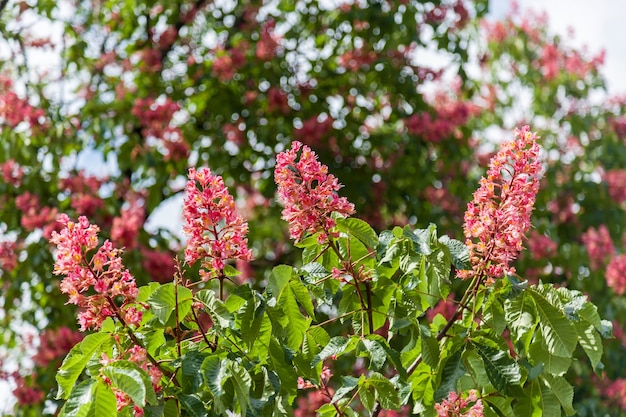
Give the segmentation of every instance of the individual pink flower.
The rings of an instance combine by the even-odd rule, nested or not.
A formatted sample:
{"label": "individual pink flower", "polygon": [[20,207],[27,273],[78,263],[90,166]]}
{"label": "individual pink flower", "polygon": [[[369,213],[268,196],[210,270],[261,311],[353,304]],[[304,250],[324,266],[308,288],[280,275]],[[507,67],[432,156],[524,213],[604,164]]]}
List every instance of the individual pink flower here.
{"label": "individual pink flower", "polygon": [[590,263],[590,267],[592,270],[596,270],[602,267],[615,252],[615,250],[612,239],[606,226],[602,224],[597,229],[593,228],[589,228],[581,237],[583,243],[586,247]]}
{"label": "individual pink flower", "polygon": [[612,258],[606,269],[605,277],[609,286],[613,288],[614,292],[619,295],[623,295],[626,291],[626,254],[622,254]]}
{"label": "individual pink flower", "polygon": [[293,141],[292,148],[277,155],[274,175],[275,181],[278,186],[278,196],[283,205],[282,218],[288,222],[290,235],[292,239],[300,240],[306,232],[313,233],[321,232],[317,239],[321,242],[326,242],[330,230],[336,225],[330,214],[334,212],[344,216],[348,216],[354,213],[354,206],[344,197],[339,197],[336,193],[341,187],[336,177],[328,173],[328,167],[320,163],[317,159],[317,155],[307,146],[297,141]]}
{"label": "individual pink flower", "polygon": [[[436,403],[434,407],[438,417],[483,417],[484,408],[476,390],[470,390],[467,396],[463,397],[454,391],[451,391],[447,399],[443,399],[441,403]],[[471,406],[470,408],[470,403],[475,403]]]}
{"label": "individual pink flower", "polygon": [[[187,263],[191,264],[200,259],[202,267],[212,270],[217,276],[222,276],[227,260],[251,260],[252,256],[247,244],[248,225],[236,211],[234,201],[224,184],[223,179],[219,176],[212,174],[209,168],[203,168],[197,171],[190,167],[186,191],[183,213],[185,221],[183,229],[189,238],[185,252],[185,259]],[[207,280],[213,277],[203,272],[202,280]]]}
{"label": "individual pink flower", "polygon": [[[69,296],[68,303],[75,304],[81,308],[77,316],[82,331],[89,329],[99,329],[107,317],[116,317],[120,320],[126,319],[128,325],[138,325],[141,320],[141,313],[136,311],[136,299],[138,292],[134,278],[123,266],[119,250],[114,248],[112,243],[106,240],[93,255],[89,255],[98,245],[98,226],[90,224],[86,217],[81,216],[77,223],[70,220],[64,213],[58,219],[65,227],[59,232],[53,232],[50,242],[57,245],[56,261],[53,274],[65,276],[60,285],[61,292]],[[120,305],[116,304],[116,299],[122,300]]]}
{"label": "individual pink flower", "polygon": [[530,132],[529,126],[524,126],[521,130],[515,129],[516,140],[504,144],[496,155],[491,159],[487,177],[481,178],[479,188],[474,194],[473,201],[469,203],[465,215],[464,231],[472,265],[472,270],[459,270],[456,275],[464,279],[480,276],[487,277],[486,284],[491,284],[495,279],[514,272],[514,268],[510,267],[509,263],[514,260],[523,246],[523,240],[531,224],[530,219],[539,185],[538,179],[541,169],[539,158],[540,148],[536,141],[536,134]]}

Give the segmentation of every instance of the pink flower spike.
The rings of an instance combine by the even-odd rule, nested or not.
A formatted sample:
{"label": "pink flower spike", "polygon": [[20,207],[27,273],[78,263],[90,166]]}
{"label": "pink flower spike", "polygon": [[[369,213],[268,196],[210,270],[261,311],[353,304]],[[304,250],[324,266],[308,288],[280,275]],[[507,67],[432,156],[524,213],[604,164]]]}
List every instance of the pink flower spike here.
{"label": "pink flower spike", "polygon": [[283,205],[282,218],[289,223],[290,237],[300,241],[306,232],[313,233],[321,232],[318,239],[323,244],[328,238],[330,229],[334,227],[334,220],[330,217],[333,211],[343,216],[348,216],[354,213],[354,205],[344,197],[339,197],[336,193],[341,187],[336,177],[328,173],[328,167],[320,163],[317,159],[317,155],[307,146],[295,140],[290,149],[276,155],[275,181],[278,186],[278,197]]}
{"label": "pink flower spike", "polygon": [[464,279],[482,276],[486,278],[486,284],[490,285],[496,279],[515,272],[509,265],[523,248],[523,240],[531,225],[530,219],[539,185],[538,177],[542,168],[539,159],[540,148],[536,141],[536,134],[531,132],[527,125],[520,130],[515,130],[516,139],[503,145],[498,153],[491,159],[487,176],[480,179],[480,187],[474,194],[473,201],[468,204],[465,216],[464,231],[473,269],[457,271],[457,276]]}
{"label": "pink flower spike", "polygon": [[[90,224],[86,217],[81,216],[77,223],[70,220],[67,215],[63,214],[59,217],[59,222],[66,226],[59,232],[53,232],[50,242],[57,245],[56,261],[53,274],[65,276],[60,285],[61,292],[69,296],[68,303],[75,304],[82,309],[77,315],[81,330],[93,329],[98,330],[106,318],[116,316],[124,307],[135,303],[138,292],[134,278],[123,266],[119,250],[115,249],[110,241],[105,241],[97,250],[95,254],[91,253],[98,245],[98,226]],[[137,325],[141,317],[138,311],[133,317],[133,322],[128,324]],[[122,302],[119,307],[112,302],[116,298]]]}
{"label": "pink flower spike", "polygon": [[[236,211],[234,201],[224,184],[223,179],[219,176],[212,174],[209,168],[203,168],[197,171],[190,167],[183,212],[185,221],[183,229],[189,238],[185,252],[185,259],[187,263],[192,264],[200,258],[202,267],[210,270],[218,276],[223,276],[227,260],[239,260],[248,261],[252,259],[252,255],[247,245],[248,225]],[[215,276],[210,273],[201,273],[202,280],[208,280]]]}

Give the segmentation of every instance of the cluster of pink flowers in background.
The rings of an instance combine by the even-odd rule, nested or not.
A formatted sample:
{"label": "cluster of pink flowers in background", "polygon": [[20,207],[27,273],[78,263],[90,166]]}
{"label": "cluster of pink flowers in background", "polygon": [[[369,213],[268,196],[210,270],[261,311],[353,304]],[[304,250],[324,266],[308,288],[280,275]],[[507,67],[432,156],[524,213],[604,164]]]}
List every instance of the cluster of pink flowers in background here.
{"label": "cluster of pink flowers in background", "polygon": [[4,75],[0,75],[0,125],[7,125],[11,128],[16,128],[21,122],[27,122],[32,127],[43,125],[45,122],[45,114],[43,109],[31,106],[27,99],[19,97],[13,90],[13,83],[11,79]]}
{"label": "cluster of pink flowers in background", "polygon": [[619,295],[623,295],[626,291],[626,254],[622,254],[612,258],[606,269],[605,277],[608,285],[613,288],[614,292]]}
{"label": "cluster of pink flowers in background", "polygon": [[72,348],[72,347],[83,339],[83,334],[64,326],[57,329],[46,329],[39,337],[39,345],[37,349],[37,353],[32,357],[35,364],[42,367],[46,367],[52,362],[61,360]]}
{"label": "cluster of pink flowers in background", "polygon": [[25,230],[29,231],[33,231],[37,229],[42,229],[44,238],[49,238],[58,227],[56,220],[58,213],[56,208],[41,205],[38,196],[29,192],[24,192],[16,197],[15,202],[16,206],[22,213],[20,223]]}
{"label": "cluster of pink flowers in background", "polygon": [[594,228],[589,228],[586,232],[582,234],[581,239],[587,250],[590,262],[589,265],[592,270],[597,270],[606,264],[609,258],[613,256],[615,252],[615,248],[607,227],[603,224],[596,229]]}
{"label": "cluster of pink flowers in background", "polygon": [[622,169],[616,169],[607,171],[604,176],[604,180],[607,184],[608,188],[608,192],[610,196],[616,203],[621,204],[626,202],[626,170]]}
{"label": "cluster of pink flowers in background", "polygon": [[[443,399],[441,403],[435,403],[435,409],[438,417],[483,417],[484,408],[476,390],[470,390],[467,397],[463,397],[454,391],[451,391],[447,399]],[[471,406],[470,408],[470,403],[475,403]]]}
{"label": "cluster of pink flowers in background", "polygon": [[142,134],[147,138],[155,138],[159,140],[161,144],[165,149],[165,160],[178,160],[186,157],[189,150],[189,145],[185,142],[181,128],[173,124],[173,116],[180,109],[180,105],[167,97],[162,103],[150,98],[141,98],[136,100],[131,112],[139,121],[142,127]]}
{"label": "cluster of pink flowers in background", "polygon": [[78,215],[93,216],[98,209],[102,207],[104,203],[99,193],[100,188],[109,178],[100,178],[93,176],[87,175],[82,171],[68,176],[59,181],[59,188],[71,195],[71,207],[75,209]]}
{"label": "cluster of pink flowers in background", "polygon": [[485,276],[488,284],[507,274],[514,273],[514,269],[509,264],[523,248],[523,240],[531,224],[530,219],[539,185],[538,179],[541,169],[539,158],[540,148],[536,141],[536,134],[530,132],[529,126],[525,126],[521,130],[515,129],[516,140],[504,144],[496,155],[491,159],[487,177],[481,178],[479,189],[474,194],[473,201],[469,203],[465,214],[464,231],[473,269],[457,271],[458,276],[465,279],[477,276]]}
{"label": "cluster of pink flowers in background", "polygon": [[293,141],[292,148],[277,155],[274,175],[278,190],[278,198],[284,206],[282,217],[289,225],[290,237],[300,241],[306,232],[313,234],[319,232],[318,240],[321,244],[327,240],[329,232],[336,225],[330,214],[334,212],[344,216],[350,216],[354,211],[354,205],[344,197],[339,197],[336,193],[341,187],[336,177],[328,173],[328,167],[320,163],[317,159],[317,155],[307,146],[297,141]]}
{"label": "cluster of pink flowers in background", "polygon": [[[59,218],[59,222],[65,226],[60,233],[53,232],[50,242],[57,245],[57,250],[54,275],[66,275],[60,285],[61,292],[69,295],[69,302],[80,307],[78,318],[81,330],[92,329],[99,329],[106,318],[116,316],[130,325],[139,325],[143,313],[137,308],[136,299],[138,291],[133,277],[128,270],[123,268],[119,250],[115,249],[110,241],[106,240],[89,260],[88,254],[98,246],[98,226],[90,224],[86,217],[81,216],[77,223],[70,220],[67,215],[63,214]],[[118,296],[121,301],[120,307],[116,304]]]}
{"label": "cluster of pink flowers in background", "polygon": [[557,243],[555,242],[549,237],[543,234],[538,233],[535,229],[529,235],[527,244],[530,254],[533,259],[545,259],[549,258],[553,256],[557,253],[558,247]]}
{"label": "cluster of pink flowers in background", "polygon": [[[210,269],[219,276],[223,276],[226,260],[251,260],[252,256],[247,244],[248,225],[236,211],[235,202],[225,186],[222,178],[211,173],[210,169],[204,167],[198,171],[194,168],[190,168],[189,172],[183,211],[185,221],[183,229],[188,238],[187,247],[185,251],[185,260],[190,265],[198,260],[202,260],[202,267]],[[205,271],[201,271],[202,279],[207,280],[214,276]]]}

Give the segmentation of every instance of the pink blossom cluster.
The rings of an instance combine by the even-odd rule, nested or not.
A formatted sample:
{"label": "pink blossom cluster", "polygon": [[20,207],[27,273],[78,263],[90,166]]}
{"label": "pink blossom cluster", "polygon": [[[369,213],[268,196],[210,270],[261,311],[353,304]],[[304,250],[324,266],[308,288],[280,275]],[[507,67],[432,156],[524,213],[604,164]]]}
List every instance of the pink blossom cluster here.
{"label": "pink blossom cluster", "polygon": [[481,178],[479,188],[474,194],[473,201],[469,203],[465,214],[464,231],[473,269],[457,271],[457,276],[464,279],[476,276],[484,276],[488,285],[505,274],[514,273],[514,269],[508,265],[523,248],[523,239],[531,225],[530,219],[539,185],[538,177],[542,168],[539,159],[540,148],[536,141],[536,134],[531,132],[528,126],[524,126],[521,130],[515,129],[516,140],[504,144],[495,156],[491,159],[486,178]]}
{"label": "pink blossom cluster", "polygon": [[10,159],[5,162],[0,164],[0,169],[4,183],[16,186],[20,185],[24,174],[23,169],[14,159]]}
{"label": "pink blossom cluster", "polygon": [[352,72],[357,72],[361,70],[368,70],[371,65],[376,61],[377,57],[376,52],[368,48],[360,47],[353,50],[348,51],[338,57],[338,63],[340,67]]}
{"label": "pink blossom cluster", "polygon": [[61,292],[69,296],[68,303],[75,304],[81,308],[78,314],[78,321],[82,331],[89,329],[99,329],[107,317],[116,317],[129,325],[138,325],[142,317],[142,311],[136,302],[138,292],[134,278],[123,266],[119,250],[114,248],[110,241],[106,240],[89,259],[88,254],[98,246],[98,226],[90,224],[86,217],[82,216],[75,222],[71,221],[67,215],[61,214],[58,221],[65,226],[60,232],[53,232],[50,241],[58,247],[53,274],[65,276],[60,285]]}
{"label": "pink blossom cluster", "polygon": [[551,80],[555,78],[562,72],[569,75],[572,75],[578,78],[584,78],[589,72],[597,70],[604,63],[604,51],[589,60],[585,59],[581,54],[573,50],[567,50],[560,48],[557,44],[548,43],[543,46],[541,55],[536,64],[540,69],[546,80]]}
{"label": "pink blossom cluster", "polygon": [[275,35],[275,31],[276,21],[272,19],[268,19],[261,27],[259,40],[256,45],[256,52],[255,54],[258,59],[262,61],[269,61],[275,57],[276,57],[279,44],[279,37]]}
{"label": "pink blossom cluster", "polygon": [[602,395],[607,398],[613,403],[620,407],[624,411],[626,411],[626,379],[622,378],[618,378],[602,389],[601,392]]}
{"label": "pink blossom cluster", "polygon": [[325,243],[331,230],[335,226],[335,222],[330,215],[335,212],[343,216],[348,216],[354,213],[354,205],[344,197],[339,197],[336,193],[341,187],[336,177],[328,173],[328,167],[320,163],[317,159],[317,155],[307,146],[295,140],[290,149],[278,154],[276,158],[276,165],[274,173],[275,181],[278,186],[278,197],[283,205],[282,218],[288,222],[290,235],[292,239],[300,240],[306,232],[313,233],[320,232],[318,240]]}
{"label": "pink blossom cluster", "polygon": [[529,234],[527,245],[532,258],[537,260],[549,258],[553,256],[557,253],[558,245],[550,238],[544,234],[541,234],[534,230]]}
{"label": "pink blossom cluster", "polygon": [[99,194],[100,187],[109,179],[86,175],[82,170],[72,175],[67,176],[59,181],[59,188],[66,192],[69,192],[71,196],[71,207],[74,208],[79,215],[89,216],[93,216],[98,209],[102,207],[104,203]]}
{"label": "pink blossom cluster", "polygon": [[171,282],[176,271],[176,266],[173,254],[168,251],[159,251],[143,247],[141,248],[142,262],[143,269],[150,275],[152,281],[162,283]]}
{"label": "pink blossom cluster", "polygon": [[27,122],[32,127],[40,126],[44,124],[45,112],[41,109],[36,109],[30,105],[27,99],[19,97],[13,90],[13,83],[11,79],[4,75],[0,75],[0,125],[5,124],[12,128],[16,127],[23,122]]}
{"label": "pink blossom cluster", "polygon": [[245,123],[237,121],[236,123],[227,123],[222,126],[222,130],[226,138],[226,140],[238,146],[242,146],[246,143],[246,139],[245,134],[243,129],[245,129]]}
{"label": "pink blossom cluster", "polygon": [[[103,352],[100,363],[105,366],[120,360],[127,360],[136,364],[149,375],[152,385],[156,393],[161,392],[161,386],[160,382],[163,375],[161,371],[148,360],[146,350],[140,346],[134,345],[122,353],[110,358]],[[129,395],[113,386],[113,391],[115,395],[117,403],[117,411],[121,412],[125,407],[133,405],[134,417],[143,417],[144,411],[140,406],[133,404]],[[101,375],[104,382],[109,385],[113,385],[108,377]]]}
{"label": "pink blossom cluster", "polygon": [[[483,417],[484,408],[481,399],[478,399],[478,394],[476,390],[470,390],[467,397],[463,397],[457,393],[453,391],[450,392],[447,399],[443,399],[441,403],[436,403],[434,407],[438,417]],[[471,406],[470,408],[470,403],[475,403]]]}
{"label": "pink blossom cluster", "polygon": [[51,363],[55,361],[60,361],[72,348],[72,347],[83,339],[83,335],[64,326],[57,329],[46,329],[39,337],[39,345],[36,354],[32,357],[35,364],[42,367],[46,367]]}
{"label": "pink blossom cluster", "polygon": [[271,87],[267,92],[268,107],[268,111],[272,113],[277,113],[285,115],[289,114],[291,108],[289,107],[287,94],[279,87]]}
{"label": "pink blossom cluster", "polygon": [[596,270],[604,266],[610,257],[615,253],[615,249],[608,228],[603,224],[596,229],[594,228],[589,228],[581,237],[583,243],[586,247],[590,263],[590,267],[592,270]]}
{"label": "pink blossom cluster", "polygon": [[12,392],[17,401],[17,404],[21,406],[30,406],[40,404],[44,401],[45,396],[43,391],[33,385],[34,381],[36,378],[36,374],[32,374],[28,380],[16,372],[11,376],[17,386]]}
{"label": "pink blossom cluster", "polygon": [[436,115],[433,116],[429,113],[424,112],[414,114],[403,121],[409,134],[421,137],[426,141],[436,143],[450,137],[458,137],[457,133],[459,128],[466,124],[469,118],[476,113],[477,109],[473,104],[460,101],[456,102],[450,101],[442,103],[437,103],[435,107]]}
{"label": "pink blossom cluster", "polygon": [[0,241],[0,270],[10,272],[17,266],[17,254],[16,252],[17,246],[16,242],[12,241]]}
{"label": "pink blossom cluster", "polygon": [[127,207],[123,207],[118,217],[113,218],[111,229],[111,240],[117,245],[129,249],[135,248],[138,244],[137,240],[139,233],[145,222],[146,218],[142,200],[133,194]]}
{"label": "pink blossom cluster", "polygon": [[604,176],[604,180],[607,184],[610,197],[618,204],[623,204],[626,200],[626,169],[616,169],[607,171]]}
{"label": "pink blossom cluster", "polygon": [[215,57],[213,61],[212,72],[215,77],[220,81],[224,83],[232,80],[237,72],[237,69],[243,66],[246,62],[246,53],[249,48],[249,44],[245,41],[239,41],[234,47],[227,49],[220,47],[215,50]]}
{"label": "pink blossom cluster", "polygon": [[139,121],[143,128],[142,132],[145,137],[152,137],[160,140],[166,151],[165,156],[166,160],[178,160],[186,156],[189,150],[189,146],[184,140],[182,131],[179,127],[172,124],[172,120],[174,115],[180,108],[179,104],[167,98],[164,103],[159,103],[155,100],[151,98],[140,98],[135,101],[133,108],[131,112]]}
{"label": "pink blossom cluster", "polygon": [[424,199],[434,206],[453,215],[461,212],[461,201],[445,187],[437,188],[433,186],[429,186],[424,189],[423,194]]}
{"label": "pink blossom cluster", "polygon": [[321,140],[327,137],[333,128],[333,119],[326,116],[313,116],[303,121],[302,126],[299,128],[294,129],[294,136],[305,138],[308,144],[316,146],[322,146]]}
{"label": "pink blossom cluster", "polygon": [[[247,261],[251,259],[252,255],[247,245],[248,225],[238,213],[235,208],[235,202],[225,186],[222,178],[211,173],[210,169],[204,168],[197,170],[190,167],[189,172],[183,211],[185,221],[183,229],[188,237],[187,247],[185,251],[185,259],[187,263],[192,264],[200,258],[202,267],[210,269],[218,276],[222,276],[226,261],[239,259]],[[202,280],[212,279],[212,275],[202,271]]]}
{"label": "pink blossom cluster", "polygon": [[30,231],[37,229],[42,229],[44,238],[49,238],[58,227],[57,221],[58,209],[41,205],[38,196],[29,192],[24,192],[16,197],[15,203],[18,210],[22,212],[20,223],[25,230]]}
{"label": "pink blossom cluster", "polygon": [[615,293],[619,295],[623,295],[626,291],[626,254],[622,254],[616,256],[612,258],[606,269],[605,276],[608,285],[613,289]]}

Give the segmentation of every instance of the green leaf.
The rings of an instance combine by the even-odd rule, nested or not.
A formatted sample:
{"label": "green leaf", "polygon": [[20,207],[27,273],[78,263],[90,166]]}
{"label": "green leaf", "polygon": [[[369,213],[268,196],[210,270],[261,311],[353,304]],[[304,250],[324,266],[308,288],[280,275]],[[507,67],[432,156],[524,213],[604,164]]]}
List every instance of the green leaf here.
{"label": "green leaf", "polygon": [[67,399],[70,392],[74,387],[76,382],[90,359],[101,349],[104,344],[111,342],[111,335],[107,333],[96,333],[87,336],[79,343],[72,348],[64,360],[56,376],[56,379],[59,386],[57,397],[59,399]]}
{"label": "green leaf", "polygon": [[315,319],[314,307],[313,305],[311,296],[306,288],[299,279],[295,278],[290,280],[289,285],[297,301],[304,309],[307,314],[313,319]]}
{"label": "green leaf", "polygon": [[[109,378],[114,386],[128,395],[136,405],[143,407],[146,403],[147,390],[142,373],[143,371],[134,363],[127,361],[117,361],[105,366],[101,370],[102,374]],[[153,392],[151,392],[154,402],[157,402]],[[152,389],[151,383],[149,388]]]}
{"label": "green leaf", "polygon": [[177,299],[178,301],[178,315],[181,320],[189,313],[192,303],[192,293],[187,287],[177,286],[173,283],[169,283],[161,286],[151,294],[147,301],[153,314],[157,317],[161,324],[165,325],[177,307]]}
{"label": "green leaf", "polygon": [[66,402],[60,412],[59,417],[84,417],[91,406],[92,392],[96,381],[92,379],[84,380],[72,390]]}
{"label": "green leaf", "polygon": [[397,391],[391,382],[378,372],[373,372],[371,376],[363,381],[365,388],[374,388],[376,395],[376,399],[380,404],[383,409],[397,409],[399,406],[399,400]]}
{"label": "green leaf", "polygon": [[384,364],[386,360],[387,356],[385,349],[378,341],[366,338],[361,341],[369,354],[370,360],[370,365],[372,369],[379,370]]}
{"label": "green leaf", "polygon": [[514,407],[515,417],[532,417],[555,416],[560,416],[560,405],[556,397],[549,388],[539,382],[539,380],[536,380],[531,383],[529,387],[524,390],[527,396],[521,396]]}
{"label": "green leaf", "polygon": [[203,403],[197,394],[179,394],[177,397],[184,409],[185,409],[189,412],[191,416],[196,417],[204,417],[208,416],[207,410]]}
{"label": "green leaf", "polygon": [[203,379],[202,365],[207,356],[207,355],[197,351],[188,351],[180,358],[181,364],[181,373],[182,371],[181,386],[184,391],[190,393],[197,392],[201,384]]}
{"label": "green leaf", "polygon": [[378,236],[376,234],[369,224],[357,218],[350,217],[350,218],[336,218],[336,224],[339,230],[357,238],[360,241],[369,248],[376,249],[379,242]]}
{"label": "green leaf", "polygon": [[117,404],[116,397],[111,388],[107,385],[100,381],[97,381],[95,385],[92,401],[92,407],[95,417],[117,417]]}
{"label": "green leaf", "polygon": [[562,377],[547,375],[545,375],[545,381],[548,386],[552,392],[558,399],[563,409],[568,416],[576,414],[572,405],[573,404],[574,392],[573,387]]}
{"label": "green leaf", "polygon": [[452,262],[454,266],[457,270],[463,270],[470,269],[469,251],[466,245],[461,241],[450,238],[446,235],[439,237],[439,241],[448,247],[449,250],[452,257]]}
{"label": "green leaf", "polygon": [[440,355],[439,345],[435,337],[430,334],[429,331],[427,335],[422,331],[421,341],[422,349],[422,356],[424,363],[425,363],[434,369],[438,366]]}
{"label": "green leaf", "polygon": [[511,338],[518,352],[520,351],[525,352],[530,348],[531,340],[537,324],[536,312],[532,298],[525,291],[517,296],[506,300],[504,304],[505,319],[511,332]]}
{"label": "green leaf", "polygon": [[252,380],[248,372],[240,365],[236,362],[228,360],[227,367],[230,372],[232,381],[235,389],[235,395],[237,398],[237,402],[240,408],[242,417],[246,415],[246,411],[250,405],[250,389],[252,385]]}
{"label": "green leaf", "polygon": [[539,325],[547,347],[552,354],[559,356],[566,357],[571,356],[577,344],[578,340],[575,327],[571,321],[566,318],[563,312],[552,305],[548,301],[543,295],[531,288],[530,293],[534,299],[539,318]]}
{"label": "green leaf", "polygon": [[595,327],[587,322],[581,320],[580,322],[576,322],[575,325],[578,336],[578,341],[589,358],[593,367],[596,368],[602,359],[603,351],[602,340]]}
{"label": "green leaf", "polygon": [[483,360],[488,378],[497,390],[503,392],[509,392],[514,385],[519,385],[521,378],[521,374],[519,366],[510,356],[508,351],[502,350],[497,347],[487,339],[481,337],[477,338],[471,340],[478,353]]}
{"label": "green leaf", "polygon": [[228,372],[226,366],[226,360],[214,355],[206,358],[203,362],[200,369],[205,383],[211,391],[214,397],[220,397],[224,395],[223,385],[228,376]]}
{"label": "green leaf", "polygon": [[535,365],[543,363],[545,372],[554,375],[561,375],[565,374],[571,365],[572,361],[572,357],[562,357],[551,354],[545,346],[545,342],[541,333],[539,331],[535,336],[535,340],[531,345],[528,353],[530,358]]}
{"label": "green leaf", "polygon": [[345,397],[349,393],[355,389],[360,379],[350,376],[342,376],[342,383],[335,393],[330,403],[335,403]]}
{"label": "green leaf", "polygon": [[436,402],[448,396],[451,391],[457,391],[457,384],[460,378],[467,373],[462,361],[462,349],[458,349],[451,355],[447,359],[441,370],[441,381],[439,386],[435,393],[434,398]]}
{"label": "green leaf", "polygon": [[232,315],[228,310],[222,301],[217,298],[214,291],[206,289],[208,290],[204,290],[198,291],[195,296],[203,305],[205,309],[210,316],[214,324],[215,325],[223,329],[230,328],[233,326],[233,319]]}
{"label": "green leaf", "polygon": [[350,345],[351,339],[341,336],[337,336],[332,338],[328,344],[324,347],[320,353],[315,356],[311,364],[311,367],[315,367],[318,363],[326,359],[331,356],[335,355],[339,355],[345,353],[347,347]]}

